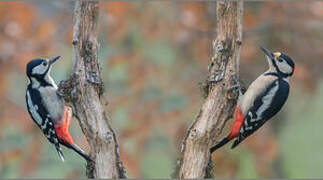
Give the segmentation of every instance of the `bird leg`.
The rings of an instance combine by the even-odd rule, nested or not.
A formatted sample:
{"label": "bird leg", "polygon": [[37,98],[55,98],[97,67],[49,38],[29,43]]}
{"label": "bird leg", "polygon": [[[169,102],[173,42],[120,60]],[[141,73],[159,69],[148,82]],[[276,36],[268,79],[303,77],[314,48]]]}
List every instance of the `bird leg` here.
{"label": "bird leg", "polygon": [[227,88],[224,88],[224,91],[229,92],[234,91],[232,90],[238,90],[238,92],[236,91],[234,93],[230,93],[228,98],[233,99],[237,97],[239,98],[244,94],[245,90],[242,86],[241,87],[240,81],[237,75],[234,75],[232,79],[234,82],[235,83],[231,86]]}

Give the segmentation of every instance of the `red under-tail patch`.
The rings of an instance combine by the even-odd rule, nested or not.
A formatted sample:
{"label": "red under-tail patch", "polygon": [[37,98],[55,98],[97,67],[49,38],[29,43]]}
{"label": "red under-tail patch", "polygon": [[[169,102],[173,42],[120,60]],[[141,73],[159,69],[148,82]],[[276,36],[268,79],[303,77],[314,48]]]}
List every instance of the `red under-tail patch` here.
{"label": "red under-tail patch", "polygon": [[244,120],[244,116],[239,106],[237,105],[234,112],[234,122],[232,126],[231,131],[229,133],[228,137],[230,140],[238,136],[241,126]]}
{"label": "red under-tail patch", "polygon": [[70,125],[70,121],[72,116],[72,111],[71,107],[67,106],[64,106],[64,112],[62,118],[61,124],[56,127],[55,128],[56,133],[59,139],[65,142],[70,144],[74,144],[73,140],[70,135],[68,131],[69,125]]}

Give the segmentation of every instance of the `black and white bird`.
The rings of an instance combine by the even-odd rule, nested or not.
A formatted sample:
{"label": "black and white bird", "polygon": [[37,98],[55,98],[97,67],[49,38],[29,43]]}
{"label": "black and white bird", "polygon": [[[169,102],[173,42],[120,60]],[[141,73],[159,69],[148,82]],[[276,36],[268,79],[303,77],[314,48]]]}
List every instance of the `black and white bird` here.
{"label": "black and white bird", "polygon": [[42,58],[36,59],[31,60],[27,65],[26,69],[26,73],[29,81],[26,92],[26,102],[28,111],[33,120],[38,126],[46,137],[55,147],[61,160],[64,161],[64,157],[60,145],[63,145],[75,151],[87,160],[90,160],[89,156],[81,149],[74,143],[68,131],[69,126],[72,115],[72,111],[69,106],[65,105],[64,100],[57,95],[57,86],[54,81],[50,75],[51,68],[53,63],[61,57],[59,56],[53,58],[47,59]]}
{"label": "black and white bird", "polygon": [[210,149],[211,153],[224,145],[234,138],[236,138],[231,148],[235,147],[239,144],[246,138],[252,134],[262,126],[266,122],[279,112],[287,100],[289,93],[289,78],[293,75],[295,68],[293,60],[288,56],[280,52],[276,52],[274,53],[262,47],[260,49],[264,52],[269,65],[269,69],[258,77],[249,87],[245,93],[245,94],[240,97],[236,106],[234,114],[234,122],[228,135],[217,144]]}

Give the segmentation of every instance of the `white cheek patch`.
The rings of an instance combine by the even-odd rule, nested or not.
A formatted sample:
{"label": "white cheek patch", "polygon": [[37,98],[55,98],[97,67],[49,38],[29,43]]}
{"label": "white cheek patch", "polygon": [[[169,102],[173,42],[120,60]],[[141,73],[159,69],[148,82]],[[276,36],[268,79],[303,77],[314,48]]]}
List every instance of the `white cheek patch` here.
{"label": "white cheek patch", "polygon": [[40,75],[45,73],[47,69],[47,66],[45,66],[41,64],[37,66],[32,69],[32,74],[39,74]]}
{"label": "white cheek patch", "polygon": [[286,74],[288,74],[292,73],[292,68],[289,64],[288,65],[286,61],[281,62],[277,61],[278,62],[278,66],[280,71]]}

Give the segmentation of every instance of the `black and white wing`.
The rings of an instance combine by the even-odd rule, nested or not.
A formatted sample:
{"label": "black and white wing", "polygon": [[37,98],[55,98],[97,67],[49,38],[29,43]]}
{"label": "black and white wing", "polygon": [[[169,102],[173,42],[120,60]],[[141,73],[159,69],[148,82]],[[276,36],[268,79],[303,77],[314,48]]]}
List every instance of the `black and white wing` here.
{"label": "black and white wing", "polygon": [[60,157],[64,162],[64,157],[62,153],[58,138],[55,130],[53,122],[47,110],[43,104],[39,91],[32,89],[30,85],[29,85],[26,92],[26,102],[28,111],[33,120],[38,126],[42,131],[45,136],[51,143],[55,145],[57,152]]}
{"label": "black and white wing", "polygon": [[267,88],[265,88],[263,92],[258,95],[253,104],[250,108],[246,115],[245,119],[240,129],[239,135],[233,144],[231,148],[235,147],[240,143],[247,137],[249,136],[262,126],[264,123],[278,113],[286,101],[289,93],[289,85],[286,81],[281,79],[277,79],[270,84]]}

